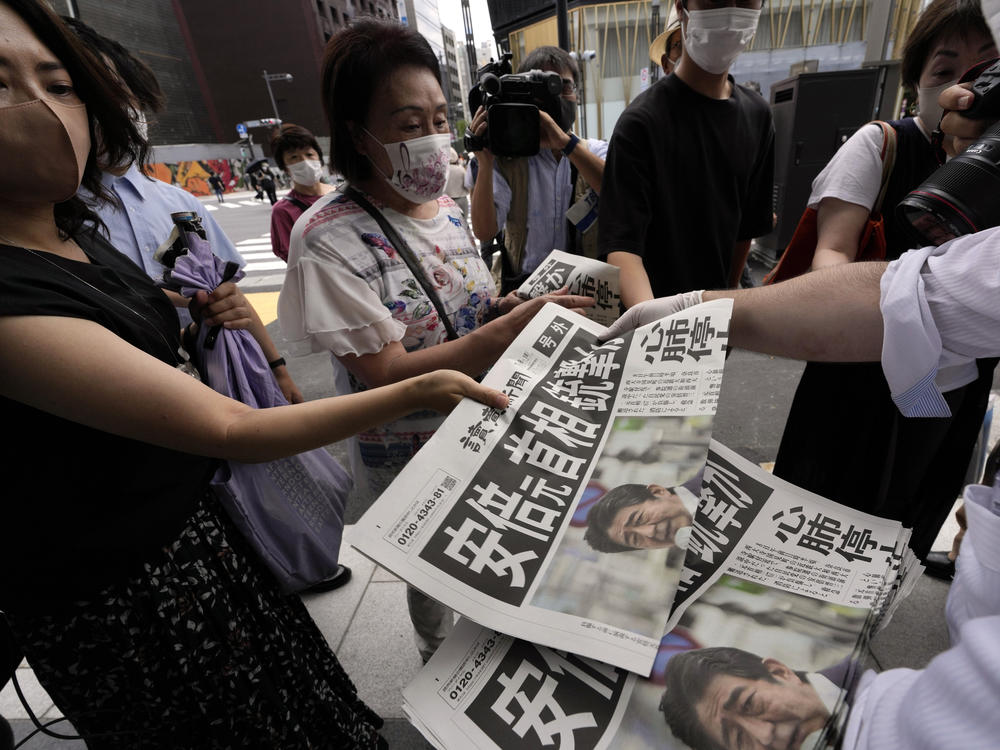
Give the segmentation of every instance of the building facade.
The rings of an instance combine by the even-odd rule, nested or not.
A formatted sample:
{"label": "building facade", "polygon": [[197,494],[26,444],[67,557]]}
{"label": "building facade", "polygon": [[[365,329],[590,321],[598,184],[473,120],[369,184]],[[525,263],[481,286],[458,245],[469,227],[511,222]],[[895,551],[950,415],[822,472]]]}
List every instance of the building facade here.
{"label": "building facade", "polygon": [[[151,0],[77,0],[73,3],[55,1],[50,4],[55,12],[65,15],[72,14],[102,34],[120,43],[153,70],[166,97],[165,111],[150,118],[149,137],[154,145],[173,143],[212,142],[218,140],[214,121],[218,119],[199,84],[200,68],[197,60],[188,56],[184,29],[170,4]],[[228,140],[236,140],[234,131]]]}
{"label": "building facade", "polygon": [[[921,9],[923,0],[770,0],[764,6],[755,38],[731,69],[738,83],[756,82],[767,99],[772,84],[789,77],[792,66],[811,60],[818,71],[858,68],[863,62],[896,58]],[[648,57],[649,44],[664,28],[670,5],[659,0],[621,0],[617,2],[570,0],[568,15],[571,51],[594,53],[583,56],[580,121],[584,136],[609,139],[619,115],[641,90],[657,77],[658,67]],[[544,0],[487,0],[498,45],[512,52],[514,68],[529,51],[541,45],[557,45],[558,36],[553,4]]]}
{"label": "building facade", "polygon": [[452,31],[446,26],[442,26],[442,35],[444,51],[444,65],[442,65],[442,86],[449,104],[449,121],[453,134],[453,138],[458,138],[458,122],[465,119],[465,110],[459,65],[459,60],[456,50],[456,38]]}
{"label": "building facade", "polygon": [[[129,49],[153,69],[167,97],[166,111],[153,118],[149,131],[153,145],[188,143],[232,143],[238,140],[236,123],[278,116],[284,121],[300,124],[322,137],[328,131],[320,100],[320,72],[324,46],[331,35],[361,16],[397,19],[395,0],[214,0],[208,3],[197,0],[52,0],[51,5],[60,14],[72,9],[81,20]],[[274,74],[290,74],[291,80],[272,80],[273,104],[262,71]],[[250,130],[257,144],[265,145],[270,133],[266,128]]]}

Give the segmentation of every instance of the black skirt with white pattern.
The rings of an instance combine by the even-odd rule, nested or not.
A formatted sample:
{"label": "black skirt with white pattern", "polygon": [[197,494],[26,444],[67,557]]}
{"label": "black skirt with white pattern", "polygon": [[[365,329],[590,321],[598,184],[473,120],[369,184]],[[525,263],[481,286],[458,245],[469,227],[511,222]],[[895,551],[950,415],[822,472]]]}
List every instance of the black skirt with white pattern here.
{"label": "black skirt with white pattern", "polygon": [[204,497],[182,533],[134,578],[107,588],[89,601],[76,603],[68,614],[19,616],[7,613],[16,638],[43,687],[91,748],[281,748],[374,748],[387,746],[377,732],[383,721],[358,699],[356,690],[299,599],[281,594],[266,569],[259,563],[212,496]]}

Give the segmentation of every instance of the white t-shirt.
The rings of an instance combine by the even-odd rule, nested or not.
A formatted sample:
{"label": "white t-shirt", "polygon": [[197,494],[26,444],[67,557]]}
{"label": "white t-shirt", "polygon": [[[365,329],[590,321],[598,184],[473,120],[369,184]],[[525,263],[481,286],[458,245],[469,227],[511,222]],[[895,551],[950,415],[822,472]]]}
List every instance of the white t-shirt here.
{"label": "white t-shirt", "polygon": [[[881,158],[884,136],[880,126],[870,123],[863,126],[843,144],[813,182],[807,206],[816,209],[823,198],[831,197],[861,206],[871,211],[880,191],[883,167]],[[914,118],[924,137],[929,139],[919,120]]]}
{"label": "white t-shirt", "polygon": [[[377,353],[390,342],[398,341],[410,352],[444,342],[448,335],[428,297],[373,218],[338,190],[321,198],[297,220],[291,234],[286,275],[278,304],[279,322],[293,352],[331,352],[338,394],[364,389],[336,359],[341,356]],[[424,220],[405,216],[372,200],[415,254],[460,337],[482,324],[496,291],[492,276],[479,254],[460,210],[451,198],[442,195],[437,216]],[[362,433],[354,443],[352,462],[356,483],[368,478],[371,491],[380,491],[443,421],[439,414],[424,411]]]}

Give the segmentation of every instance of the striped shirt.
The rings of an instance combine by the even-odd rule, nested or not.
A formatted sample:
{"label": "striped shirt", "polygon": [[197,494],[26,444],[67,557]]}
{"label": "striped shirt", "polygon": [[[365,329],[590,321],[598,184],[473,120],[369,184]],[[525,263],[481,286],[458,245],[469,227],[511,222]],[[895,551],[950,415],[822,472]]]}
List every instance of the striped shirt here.
{"label": "striped shirt", "polygon": [[975,359],[1000,355],[1000,227],[955,239],[940,246],[912,250],[890,264],[881,280],[881,309],[884,322],[882,365],[893,399],[903,414],[909,417],[943,417],[951,415],[942,393],[972,382],[977,376]]}

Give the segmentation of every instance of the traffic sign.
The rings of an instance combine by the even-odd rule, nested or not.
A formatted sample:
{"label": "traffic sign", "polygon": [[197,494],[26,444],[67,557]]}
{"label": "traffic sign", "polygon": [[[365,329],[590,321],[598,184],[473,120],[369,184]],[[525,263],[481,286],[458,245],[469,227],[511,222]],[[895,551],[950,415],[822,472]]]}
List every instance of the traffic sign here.
{"label": "traffic sign", "polygon": [[244,123],[240,122],[241,123],[237,123],[236,128],[238,134],[240,138],[247,138],[247,127]]}

